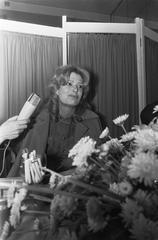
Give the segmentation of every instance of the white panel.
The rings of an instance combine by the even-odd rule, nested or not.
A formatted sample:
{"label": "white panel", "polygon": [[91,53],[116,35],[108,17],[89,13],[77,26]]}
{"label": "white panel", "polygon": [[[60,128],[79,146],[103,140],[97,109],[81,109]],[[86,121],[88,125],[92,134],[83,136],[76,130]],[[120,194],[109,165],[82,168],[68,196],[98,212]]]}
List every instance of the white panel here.
{"label": "white panel", "polygon": [[154,41],[158,42],[158,33],[157,33],[146,27],[144,27],[144,36],[149,38],[153,40]]}
{"label": "white panel", "polygon": [[146,103],[146,85],[145,68],[145,57],[144,40],[144,23],[142,19],[136,18],[136,25],[137,29],[136,38],[137,56],[137,66],[138,84],[138,89],[139,107],[139,114],[144,107],[145,107]]}
{"label": "white panel", "polygon": [[[66,65],[67,63],[67,51],[68,53],[67,48],[67,44],[66,33],[64,30],[63,42],[62,40],[63,50],[63,65]],[[63,30],[65,28],[66,18],[66,16],[63,16],[62,19],[62,24]]]}
{"label": "white panel", "polygon": [[8,20],[0,19],[0,30],[2,30],[14,32],[24,33],[38,35],[48,36],[57,37],[62,37],[64,36],[64,32],[63,32],[62,28],[61,28],[46,26],[35,24],[21,22]]}
{"label": "white panel", "polygon": [[66,22],[65,25],[65,31],[70,33],[71,32],[75,33],[76,32],[80,33],[84,32],[91,33],[132,33],[136,33],[136,27],[135,23],[131,24],[132,23],[123,24],[125,23],[99,23],[81,22]]}

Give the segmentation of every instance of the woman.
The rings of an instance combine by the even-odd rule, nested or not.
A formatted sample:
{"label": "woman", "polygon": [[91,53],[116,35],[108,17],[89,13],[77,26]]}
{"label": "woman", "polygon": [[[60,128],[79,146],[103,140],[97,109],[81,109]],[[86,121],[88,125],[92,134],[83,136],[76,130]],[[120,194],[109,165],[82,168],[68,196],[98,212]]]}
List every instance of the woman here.
{"label": "woman", "polygon": [[47,167],[56,171],[64,171],[71,168],[71,160],[67,158],[69,150],[84,136],[89,136],[96,140],[97,140],[102,130],[99,118],[96,114],[89,109],[86,98],[89,90],[89,73],[85,70],[75,66],[67,65],[58,68],[52,80],[50,87],[50,97],[48,102],[39,113],[35,120],[35,122],[29,130],[21,145],[20,150],[17,157],[16,162],[10,172],[9,176],[18,176],[22,151],[25,147],[30,152],[36,149],[36,153],[40,155],[42,159],[46,159]]}

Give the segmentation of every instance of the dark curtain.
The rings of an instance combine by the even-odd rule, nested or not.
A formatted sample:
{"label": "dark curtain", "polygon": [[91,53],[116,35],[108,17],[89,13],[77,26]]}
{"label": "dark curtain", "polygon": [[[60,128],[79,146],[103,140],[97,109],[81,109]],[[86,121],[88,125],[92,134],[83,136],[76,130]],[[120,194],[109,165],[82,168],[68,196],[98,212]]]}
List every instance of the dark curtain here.
{"label": "dark curtain", "polygon": [[18,114],[21,108],[28,97],[32,92],[36,92],[38,94],[43,98],[47,97],[48,91],[48,86],[50,82],[50,79],[55,72],[55,70],[58,66],[62,65],[62,39],[55,37],[37,36],[37,35],[8,32],[3,31],[5,32],[1,32],[0,40],[3,47],[3,52],[0,53],[0,58],[3,63],[3,77],[1,80],[3,86],[3,90],[4,106],[3,116],[1,116],[1,120],[4,120],[11,116]]}
{"label": "dark curtain", "polygon": [[138,94],[137,73],[136,50],[136,42],[135,35],[121,34],[96,34],[90,33],[84,34],[74,33],[68,35],[68,63],[79,65],[89,70],[91,74],[92,85],[90,98],[93,98],[94,109],[101,114],[101,119],[106,121],[110,129],[112,137],[120,136],[123,131],[113,124],[112,120],[121,115],[126,113],[130,115],[129,119],[126,122],[125,126],[128,132],[133,125],[138,124],[139,115],[138,104]]}
{"label": "dark curtain", "polygon": [[146,98],[147,104],[151,103],[158,100],[158,42],[156,42],[148,38],[145,38],[145,59],[146,77]]}

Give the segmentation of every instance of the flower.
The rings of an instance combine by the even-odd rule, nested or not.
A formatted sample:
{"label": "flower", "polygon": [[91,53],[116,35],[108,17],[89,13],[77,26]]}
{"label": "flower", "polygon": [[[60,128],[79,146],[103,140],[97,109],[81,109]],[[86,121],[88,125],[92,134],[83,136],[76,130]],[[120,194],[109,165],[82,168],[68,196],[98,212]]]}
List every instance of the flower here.
{"label": "flower", "polygon": [[76,207],[76,203],[75,199],[70,196],[56,195],[52,201],[51,204],[51,212],[52,214],[56,214],[59,210],[60,209],[64,215],[65,216],[69,216],[71,213]]}
{"label": "flower", "polygon": [[109,151],[110,147],[108,143],[105,143],[101,145],[100,148],[99,158],[101,158],[107,155]]}
{"label": "flower", "polygon": [[118,184],[114,182],[114,183],[111,184],[111,182],[109,186],[110,191],[115,192],[113,193],[119,194],[120,192],[119,193],[119,188]]}
{"label": "flower", "polygon": [[10,223],[8,221],[4,221],[6,222],[4,223],[0,237],[1,240],[6,240],[9,234],[10,228]]}
{"label": "flower", "polygon": [[10,218],[9,218],[11,226],[13,226],[15,228],[19,222],[20,220],[20,210],[22,201],[25,199],[27,192],[28,191],[24,188],[20,188],[22,189],[19,189],[19,191],[15,193],[15,195],[12,206],[10,212]]}
{"label": "flower", "polygon": [[154,113],[158,112],[158,105],[156,105],[153,109],[153,113]]}
{"label": "flower", "polygon": [[60,239],[65,240],[78,240],[75,232],[72,232],[70,231],[66,228],[60,228],[58,232],[55,237],[56,240],[62,240]]}
{"label": "flower", "polygon": [[102,209],[101,204],[96,197],[91,197],[88,201],[86,206],[88,219],[88,225],[89,229],[93,231],[94,232],[96,232],[102,229],[106,226],[108,221],[108,217],[105,218],[103,215],[103,213]]}
{"label": "flower", "polygon": [[107,126],[102,132],[99,137],[101,139],[102,139],[108,136],[109,132],[109,128]]}
{"label": "flower", "polygon": [[37,217],[34,221],[33,226],[33,230],[37,231],[36,232],[36,236],[37,235],[39,234],[40,226],[40,222],[38,218]]}
{"label": "flower", "polygon": [[7,192],[7,205],[9,209],[12,205],[14,201],[14,198],[16,190],[16,185],[15,181],[13,181],[10,186]]}
{"label": "flower", "polygon": [[96,141],[95,141],[88,136],[83,138],[70,150],[68,157],[73,157],[73,161],[72,165],[74,166],[78,166],[87,165],[85,166],[89,165],[87,163],[87,157],[92,155],[92,153],[96,151],[95,147],[96,143]]}
{"label": "flower", "polygon": [[49,180],[50,187],[53,188],[55,187],[58,180],[58,176],[54,173],[52,173]]}
{"label": "flower", "polygon": [[[47,194],[47,197],[42,196],[38,199],[49,202],[48,207],[49,214],[46,219],[47,227],[41,229],[41,218],[35,219],[34,224],[34,230],[38,235],[42,231],[48,231],[48,240],[54,239],[73,240],[87,239],[87,236],[93,239],[93,234],[99,239],[102,234],[104,238],[111,239],[116,239],[119,235],[119,239],[152,240],[157,240],[158,232],[158,136],[158,132],[155,124],[143,125],[136,125],[127,133],[124,127],[124,121],[128,118],[128,114],[124,114],[114,120],[114,124],[119,125],[126,133],[118,138],[111,138],[109,135],[109,129],[105,128],[97,142],[88,136],[81,138],[75,146],[70,150],[68,158],[72,158],[73,166],[71,174],[65,176],[61,173],[57,173],[45,167],[41,167],[42,172],[50,172],[49,187],[41,188],[41,195]],[[11,208],[10,213],[9,224],[15,228],[20,224],[22,207],[23,201],[25,201],[26,193],[20,194],[21,189],[16,188],[12,185],[10,188],[10,194],[8,194],[8,203]],[[33,191],[32,185],[28,187]],[[28,192],[26,201],[29,197]],[[34,190],[37,191],[37,185]],[[23,208],[24,211],[28,209]]]}
{"label": "flower", "polygon": [[134,139],[135,145],[136,145],[138,150],[143,151],[149,150],[154,151],[158,148],[158,132],[157,132],[150,128],[145,129],[139,130],[135,136],[135,141]]}
{"label": "flower", "polygon": [[155,179],[158,179],[158,160],[155,155],[156,154],[150,153],[141,153],[143,152],[136,154],[134,158],[133,156],[131,163],[128,168],[128,173],[127,171],[128,176],[134,179],[138,179],[139,183],[144,182],[145,187],[146,186],[150,185],[149,186],[153,185]]}
{"label": "flower", "polygon": [[121,195],[126,196],[130,194],[131,194],[131,193],[133,189],[132,185],[127,181],[122,181],[124,182],[120,182],[119,185],[119,191]]}
{"label": "flower", "polygon": [[135,131],[131,131],[133,132],[130,132],[121,136],[121,140],[119,141],[124,142],[131,141],[136,137],[137,133]]}
{"label": "flower", "polygon": [[125,203],[122,204],[122,209],[121,216],[122,216],[126,226],[131,226],[132,223],[137,219],[139,215],[143,210],[143,208],[137,204],[137,202],[131,199],[127,198],[125,202]]}
{"label": "flower", "polygon": [[109,187],[110,191],[111,191],[118,194],[123,196],[127,196],[127,195],[131,194],[131,193],[133,189],[132,185],[127,181],[123,181],[117,184],[117,183],[110,184],[110,189]]}
{"label": "flower", "polygon": [[129,116],[128,114],[123,114],[125,115],[122,115],[118,117],[113,120],[114,124],[117,125],[121,126],[123,123],[124,125],[124,123],[127,119]]}
{"label": "flower", "polygon": [[144,205],[145,202],[149,202],[150,201],[150,197],[148,193],[147,193],[143,190],[142,189],[138,189],[134,195],[134,197],[136,200],[140,205]]}
{"label": "flower", "polygon": [[152,240],[157,239],[158,233],[158,222],[155,222],[148,219],[142,214],[140,214],[135,220],[131,229],[130,230],[134,239],[141,240],[145,239]]}

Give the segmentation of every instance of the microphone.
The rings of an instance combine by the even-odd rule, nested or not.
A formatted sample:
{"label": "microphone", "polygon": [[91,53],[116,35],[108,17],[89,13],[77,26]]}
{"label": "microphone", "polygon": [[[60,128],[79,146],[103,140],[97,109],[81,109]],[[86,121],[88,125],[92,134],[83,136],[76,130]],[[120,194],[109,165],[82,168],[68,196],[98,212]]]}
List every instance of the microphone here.
{"label": "microphone", "polygon": [[37,107],[39,103],[41,100],[41,99],[36,93],[32,93],[27,100],[23,106],[21,110],[17,119],[18,120],[28,119],[33,113]]}

